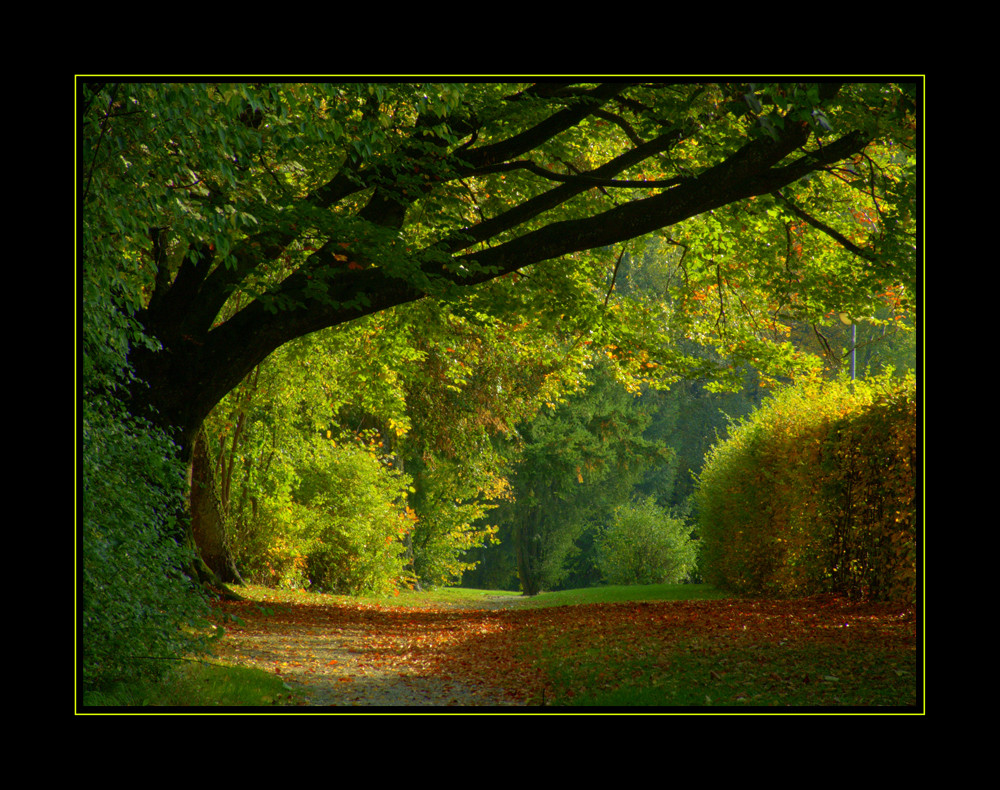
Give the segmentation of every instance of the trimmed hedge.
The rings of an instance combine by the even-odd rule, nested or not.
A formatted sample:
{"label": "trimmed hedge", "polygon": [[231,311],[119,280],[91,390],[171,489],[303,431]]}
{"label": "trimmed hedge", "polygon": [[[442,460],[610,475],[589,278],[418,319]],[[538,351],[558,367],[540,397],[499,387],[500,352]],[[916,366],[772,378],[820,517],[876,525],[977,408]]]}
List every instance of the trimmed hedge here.
{"label": "trimmed hedge", "polygon": [[902,379],[881,378],[873,381],[811,381],[781,390],[747,418],[731,426],[729,438],[711,449],[699,477],[695,497],[702,548],[700,567],[706,581],[739,594],[785,597],[835,592],[860,600],[915,600],[916,591],[917,533],[916,494],[917,444],[915,382],[912,376]]}

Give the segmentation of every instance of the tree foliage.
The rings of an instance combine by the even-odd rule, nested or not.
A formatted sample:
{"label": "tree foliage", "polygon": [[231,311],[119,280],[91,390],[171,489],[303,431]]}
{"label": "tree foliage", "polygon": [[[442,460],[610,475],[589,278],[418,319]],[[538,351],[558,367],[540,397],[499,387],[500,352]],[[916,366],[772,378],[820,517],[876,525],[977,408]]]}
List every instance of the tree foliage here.
{"label": "tree foliage", "polygon": [[[559,398],[566,379],[576,378],[574,366],[558,368],[536,323],[527,319],[514,327],[482,316],[475,321],[442,308],[430,310],[420,304],[406,306],[339,328],[321,331],[289,343],[263,363],[215,408],[205,423],[216,460],[216,476],[238,565],[256,581],[293,584],[309,582],[304,570],[311,552],[293,522],[302,514],[292,500],[319,442],[342,451],[360,447],[381,465],[383,479],[405,472],[405,487],[394,499],[399,514],[414,521],[403,539],[407,559],[405,573],[396,572],[396,584],[437,585],[455,581],[471,566],[464,554],[490,540],[495,529],[484,519],[497,500],[509,496],[508,471],[512,456],[504,449],[518,424],[544,403]],[[376,485],[374,477],[328,476],[324,495],[344,504],[355,499],[357,486]]]}
{"label": "tree foliage", "polygon": [[[670,242],[690,252],[685,261],[689,335],[711,335],[724,344],[729,358],[760,356],[762,347],[752,330],[774,320],[774,300],[742,299],[741,286],[782,298],[781,309],[812,315],[840,308],[861,315],[888,281],[912,296],[912,188],[913,86],[872,83],[723,84],[619,81],[607,83],[469,84],[274,84],[86,83],[81,87],[83,256],[87,282],[101,288],[118,282],[139,324],[159,347],[133,349],[133,364],[150,389],[138,391],[187,446],[207,412],[271,352],[295,337],[428,296],[445,299],[479,284],[478,303],[493,311],[514,304],[543,313],[551,323],[610,332],[633,319],[590,287],[609,273],[617,245],[671,227]],[[684,360],[652,334],[629,346],[630,359],[674,373]]]}
{"label": "tree foliage", "polygon": [[[186,523],[179,519],[186,498],[185,471],[177,444],[159,426],[128,411],[120,396],[136,381],[128,357],[131,349],[155,345],[132,317],[139,304],[135,287],[138,256],[110,244],[92,255],[101,257],[100,265],[81,267],[77,273],[81,328],[77,372],[78,420],[77,559],[78,600],[77,647],[80,686],[84,690],[102,689],[118,683],[161,677],[179,656],[207,648],[202,627],[207,610],[205,598],[185,574],[194,558],[193,545],[185,539]],[[128,222],[126,211],[120,221]]]}
{"label": "tree foliage", "polygon": [[[389,424],[406,422],[400,394],[391,382],[364,387],[355,398],[347,393],[351,376],[376,378],[384,357],[363,365],[349,338],[316,334],[289,344],[262,364],[214,410],[204,424],[215,462],[215,477],[236,562],[253,581],[277,585],[310,586],[347,593],[391,590],[407,578],[402,545],[412,528],[413,514],[405,505],[409,482],[372,425],[362,422],[348,427],[336,420],[348,406],[364,416],[364,407],[373,409]],[[364,343],[367,334],[363,331],[353,341]]]}

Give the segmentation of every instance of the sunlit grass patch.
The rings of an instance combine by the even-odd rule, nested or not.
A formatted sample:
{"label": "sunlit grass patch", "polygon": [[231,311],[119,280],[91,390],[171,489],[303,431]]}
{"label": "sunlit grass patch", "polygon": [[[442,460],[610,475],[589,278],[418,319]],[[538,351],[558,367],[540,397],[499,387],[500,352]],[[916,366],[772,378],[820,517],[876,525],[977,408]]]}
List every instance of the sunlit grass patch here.
{"label": "sunlit grass patch", "polygon": [[261,670],[200,661],[187,662],[155,683],[123,685],[98,692],[84,694],[83,703],[85,708],[153,707],[284,707],[298,704],[301,696],[278,677]]}

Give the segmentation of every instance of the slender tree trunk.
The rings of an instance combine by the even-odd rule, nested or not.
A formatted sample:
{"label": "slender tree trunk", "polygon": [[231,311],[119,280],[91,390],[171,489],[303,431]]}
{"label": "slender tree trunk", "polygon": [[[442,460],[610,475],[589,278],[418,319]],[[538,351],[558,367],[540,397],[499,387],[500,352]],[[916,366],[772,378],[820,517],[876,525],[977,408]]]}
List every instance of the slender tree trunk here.
{"label": "slender tree trunk", "polygon": [[536,516],[538,508],[534,507],[523,517],[514,532],[514,540],[518,574],[523,594],[529,596],[533,596],[541,593],[538,569],[538,548],[537,531],[535,527]]}
{"label": "slender tree trunk", "polygon": [[208,456],[203,434],[199,433],[194,446],[190,477],[190,493],[191,535],[204,563],[215,576],[209,583],[243,583],[228,546],[223,519],[213,480],[213,466]]}

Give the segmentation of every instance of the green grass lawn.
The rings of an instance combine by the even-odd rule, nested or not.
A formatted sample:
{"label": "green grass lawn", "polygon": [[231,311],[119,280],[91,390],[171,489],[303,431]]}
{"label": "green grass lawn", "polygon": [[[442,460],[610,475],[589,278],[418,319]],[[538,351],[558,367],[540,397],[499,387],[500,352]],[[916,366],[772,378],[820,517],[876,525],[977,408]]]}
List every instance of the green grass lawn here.
{"label": "green grass lawn", "polygon": [[284,707],[298,704],[299,696],[277,676],[260,670],[206,661],[184,661],[162,678],[153,682],[117,686],[102,692],[84,694],[83,703],[86,708],[150,707]]}
{"label": "green grass lawn", "polygon": [[606,586],[543,593],[532,597],[522,595],[518,592],[502,590],[485,590],[454,587],[417,591],[403,590],[394,595],[352,597],[308,592],[300,590],[278,590],[250,585],[239,588],[240,594],[264,602],[291,602],[320,599],[334,603],[351,604],[371,604],[397,607],[432,608],[444,606],[473,608],[502,600],[505,606],[512,608],[537,608],[630,601],[723,599],[726,595],[707,584],[675,584],[667,585]]}
{"label": "green grass lawn", "polygon": [[707,584],[666,584],[662,585],[605,586],[551,592],[545,592],[533,597],[521,597],[519,605],[525,608],[538,608],[571,605],[608,603],[634,601],[666,601],[719,599],[727,597],[724,593]]}
{"label": "green grass lawn", "polygon": [[[693,707],[734,710],[786,708],[824,710],[864,709],[870,712],[888,708],[916,713],[921,677],[913,614],[907,607],[863,606],[809,599],[782,602],[726,600],[710,588],[686,591],[657,589],[642,590],[644,601],[718,601],[677,617],[683,609],[630,606],[582,606],[548,626],[525,632],[524,658],[546,675],[548,695],[534,702],[555,707],[620,709],[659,708],[689,712]],[[628,588],[598,588],[551,595],[549,602],[625,604]]]}

